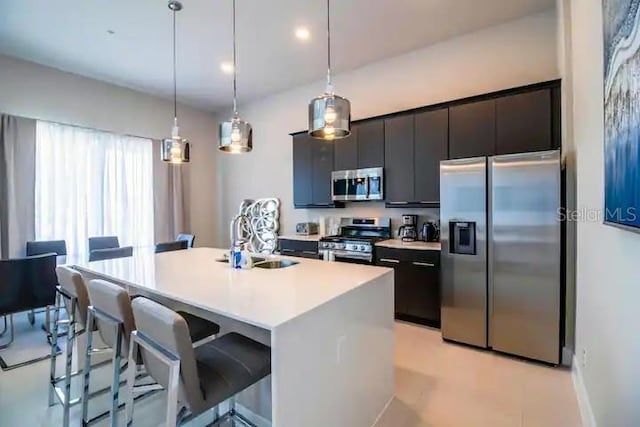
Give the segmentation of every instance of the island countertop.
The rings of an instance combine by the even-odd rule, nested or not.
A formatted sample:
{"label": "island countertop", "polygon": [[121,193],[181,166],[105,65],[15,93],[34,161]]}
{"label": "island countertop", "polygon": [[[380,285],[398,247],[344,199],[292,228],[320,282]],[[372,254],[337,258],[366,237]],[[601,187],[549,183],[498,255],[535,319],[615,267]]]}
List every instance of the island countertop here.
{"label": "island countertop", "polygon": [[386,268],[344,263],[328,263],[317,260],[294,258],[300,264],[280,269],[266,269],[234,270],[226,263],[216,261],[224,256],[229,250],[209,248],[195,248],[187,250],[159,253],[137,250],[132,257],[92,262],[81,262],[73,265],[81,272],[95,275],[131,288],[130,292],[148,290],[168,298],[269,330],[384,275],[393,275],[393,270]]}

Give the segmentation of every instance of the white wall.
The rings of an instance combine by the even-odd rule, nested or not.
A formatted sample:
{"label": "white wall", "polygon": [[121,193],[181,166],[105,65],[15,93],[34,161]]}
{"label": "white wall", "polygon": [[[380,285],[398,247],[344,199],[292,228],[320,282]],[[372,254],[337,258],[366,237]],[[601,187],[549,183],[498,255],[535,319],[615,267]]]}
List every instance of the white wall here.
{"label": "white wall", "polygon": [[[375,63],[335,77],[336,92],[352,100],[352,119],[359,119],[532,83],[558,78],[556,50],[556,13],[552,10],[466,35],[397,57]],[[357,205],[358,209],[332,210],[294,210],[292,183],[292,143],[289,133],[307,128],[307,107],[309,100],[323,91],[324,83],[320,81],[313,84],[269,97],[240,107],[240,114],[254,126],[254,149],[251,154],[237,156],[219,155],[220,182],[220,204],[223,213],[220,217],[220,236],[226,236],[227,224],[242,199],[274,196],[281,199],[282,233],[292,233],[296,222],[324,215],[356,215],[363,214],[397,216],[406,212],[398,210],[385,210],[382,204]],[[437,212],[422,211],[421,213],[437,214]]]}
{"label": "white wall", "polygon": [[[2,55],[0,55],[0,112],[37,119],[47,120],[116,132],[159,139],[166,136],[170,131],[173,120],[173,102],[131,90]],[[216,206],[215,197],[216,176],[215,172],[217,135],[217,124],[212,114],[179,105],[179,112],[181,131],[192,142],[191,163],[187,166],[187,199],[191,232],[197,235],[196,243],[200,245],[212,245],[216,239],[214,222]]]}
{"label": "white wall", "polygon": [[[640,248],[640,235],[603,225],[600,221],[590,222],[582,221],[577,223],[577,281],[576,360],[597,425],[609,427],[640,425],[640,317],[637,312],[640,305],[640,273],[638,267]],[[604,197],[603,78],[602,2],[598,0],[570,0],[570,36],[569,50],[572,84],[573,145],[576,151],[577,179],[577,205],[579,209],[602,210]],[[587,350],[586,366],[582,364],[582,351]]]}

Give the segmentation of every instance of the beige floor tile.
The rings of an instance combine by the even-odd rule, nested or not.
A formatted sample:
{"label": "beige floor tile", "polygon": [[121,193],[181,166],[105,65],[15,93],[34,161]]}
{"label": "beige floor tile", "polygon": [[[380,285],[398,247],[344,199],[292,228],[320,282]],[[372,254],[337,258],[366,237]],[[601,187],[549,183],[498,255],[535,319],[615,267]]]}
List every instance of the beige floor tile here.
{"label": "beige floor tile", "polygon": [[[478,426],[571,427],[580,425],[579,413],[569,371],[528,362],[487,351],[444,342],[441,337],[440,331],[398,321],[396,328],[395,357],[395,373],[396,395],[375,427],[457,427]],[[46,380],[49,362],[42,362],[26,368],[0,373],[0,426],[59,426],[61,419],[60,405],[48,409]],[[161,422],[164,409],[164,395],[136,405],[136,427],[152,426]],[[109,383],[109,369],[96,373],[94,385]],[[107,408],[108,402],[97,402],[92,412]],[[77,421],[79,417],[79,406],[72,409],[72,419]],[[96,427],[107,425],[106,421]]]}

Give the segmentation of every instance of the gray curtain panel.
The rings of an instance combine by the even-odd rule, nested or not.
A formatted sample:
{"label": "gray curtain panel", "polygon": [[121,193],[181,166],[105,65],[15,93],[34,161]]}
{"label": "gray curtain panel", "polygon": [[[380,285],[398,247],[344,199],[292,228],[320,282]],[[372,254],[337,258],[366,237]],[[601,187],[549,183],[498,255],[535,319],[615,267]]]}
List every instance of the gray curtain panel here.
{"label": "gray curtain panel", "polygon": [[160,155],[161,149],[161,141],[153,140],[154,159],[153,163],[154,205],[154,216],[155,242],[165,242],[174,240],[178,233],[189,232],[185,205],[184,184],[185,167],[189,165],[175,165],[163,162]]}
{"label": "gray curtain panel", "polygon": [[35,158],[36,136],[36,120],[0,114],[0,258],[6,258],[24,256],[25,252],[26,242],[35,238]]}

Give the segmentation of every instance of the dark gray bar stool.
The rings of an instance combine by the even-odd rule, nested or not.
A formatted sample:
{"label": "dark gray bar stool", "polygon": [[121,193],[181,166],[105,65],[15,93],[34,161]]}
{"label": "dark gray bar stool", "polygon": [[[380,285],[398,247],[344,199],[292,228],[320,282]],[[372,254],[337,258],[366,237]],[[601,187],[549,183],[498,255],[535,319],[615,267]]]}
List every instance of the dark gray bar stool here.
{"label": "dark gray bar stool", "polygon": [[[134,364],[140,350],[147,373],[167,391],[166,425],[171,427],[191,419],[211,409],[216,408],[214,425],[228,419],[237,420],[252,427],[253,424],[235,410],[235,395],[269,375],[271,371],[271,353],[269,347],[236,333],[230,333],[198,347],[194,349],[189,338],[189,328],[185,319],[172,310],[148,299],[140,297],[133,300],[132,306],[137,328],[131,335],[131,343],[129,349],[129,364]],[[127,378],[128,393],[126,407],[126,415],[127,425],[133,425],[133,395],[138,391],[135,385],[133,371],[129,371]],[[222,416],[218,415],[217,406],[230,398],[230,410]]]}
{"label": "dark gray bar stool", "polygon": [[[116,426],[117,420],[117,411],[119,407],[119,398],[120,376],[123,372],[130,372],[134,377],[138,377],[137,366],[142,363],[140,358],[136,357],[133,363],[120,364],[122,360],[127,360],[131,333],[136,329],[136,323],[134,317],[130,295],[123,287],[103,280],[89,280],[88,288],[91,304],[87,310],[87,328],[96,327],[104,343],[113,350],[112,361],[113,372],[111,388],[112,402],[110,412],[110,418],[111,426]],[[197,346],[199,342],[207,342],[214,338],[220,331],[220,325],[190,314],[183,313],[189,326],[190,336]],[[94,352],[91,335],[87,341],[85,365],[83,380],[83,422],[88,424],[88,402],[90,374],[91,357]],[[154,388],[146,387],[145,391],[150,391]]]}

